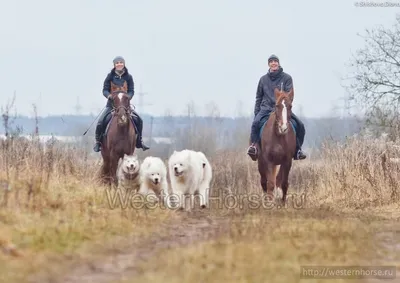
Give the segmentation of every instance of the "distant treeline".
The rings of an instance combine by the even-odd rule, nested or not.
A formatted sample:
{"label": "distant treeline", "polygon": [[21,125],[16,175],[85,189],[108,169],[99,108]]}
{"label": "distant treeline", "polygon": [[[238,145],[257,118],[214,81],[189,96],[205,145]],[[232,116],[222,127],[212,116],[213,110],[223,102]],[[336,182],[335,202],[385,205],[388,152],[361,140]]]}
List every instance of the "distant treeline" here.
{"label": "distant treeline", "polygon": [[[162,116],[152,117],[148,115],[142,115],[144,122],[143,134],[147,137],[183,137],[186,135],[196,136],[196,132],[200,135],[204,136],[204,129],[208,129],[219,137],[215,139],[219,147],[228,147],[236,143],[239,135],[241,135],[242,144],[246,140],[251,128],[252,117],[241,117],[237,118],[215,117]],[[359,133],[362,128],[363,123],[356,118],[351,117],[345,118],[306,118],[302,118],[306,128],[305,147],[318,147],[324,139],[342,140],[347,136]],[[39,133],[42,135],[51,135],[78,136],[83,134],[90,125],[96,118],[95,116],[85,115],[64,115],[58,116],[38,117],[38,123]],[[14,130],[18,128],[22,133],[27,134],[34,132],[36,127],[35,118],[21,116],[12,119],[10,127]],[[95,121],[87,134],[93,136],[97,120]],[[0,133],[4,135],[4,128],[1,128]]]}

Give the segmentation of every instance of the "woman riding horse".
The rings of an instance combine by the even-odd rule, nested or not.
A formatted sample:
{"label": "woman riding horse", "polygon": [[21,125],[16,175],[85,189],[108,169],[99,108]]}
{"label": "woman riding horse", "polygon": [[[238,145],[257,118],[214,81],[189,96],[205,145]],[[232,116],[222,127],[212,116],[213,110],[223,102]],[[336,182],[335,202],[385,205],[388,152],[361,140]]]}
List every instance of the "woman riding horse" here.
{"label": "woman riding horse", "polygon": [[[107,99],[106,109],[103,112],[97,123],[95,135],[96,142],[93,150],[98,153],[101,149],[101,144],[100,139],[102,134],[104,130],[103,125],[105,117],[111,112],[112,108],[111,102],[109,98],[111,97],[110,90],[111,92],[111,82],[116,85],[121,86],[126,82],[128,86],[128,95],[131,100],[134,95],[134,83],[132,75],[128,71],[125,65],[125,61],[123,57],[117,56],[113,61],[114,67],[105,79],[103,87],[103,94]],[[138,148],[142,148],[144,151],[150,148],[144,144],[142,140],[142,134],[143,122],[139,115],[135,113],[137,118],[135,121],[136,126],[138,130],[138,138],[136,146]]]}

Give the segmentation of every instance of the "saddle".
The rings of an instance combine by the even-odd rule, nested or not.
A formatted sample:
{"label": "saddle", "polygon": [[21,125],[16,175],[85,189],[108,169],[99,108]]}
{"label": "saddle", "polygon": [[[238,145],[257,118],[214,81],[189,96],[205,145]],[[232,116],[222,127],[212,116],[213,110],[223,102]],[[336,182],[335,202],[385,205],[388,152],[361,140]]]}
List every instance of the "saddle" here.
{"label": "saddle", "polygon": [[[261,140],[262,133],[265,126],[268,121],[270,115],[268,114],[261,118],[260,123],[261,126],[259,132],[259,140]],[[295,120],[296,119],[291,118],[290,121],[289,121],[293,129],[295,137],[297,138],[296,130],[297,128],[297,124]]]}
{"label": "saddle", "polygon": [[[102,122],[102,138],[105,138],[107,134],[109,127],[111,123],[113,111],[110,111],[110,112],[106,114]],[[138,128],[137,126],[139,122],[138,121],[139,117],[137,113],[132,109],[130,117],[131,117],[131,121],[135,129],[135,132],[138,133]]]}

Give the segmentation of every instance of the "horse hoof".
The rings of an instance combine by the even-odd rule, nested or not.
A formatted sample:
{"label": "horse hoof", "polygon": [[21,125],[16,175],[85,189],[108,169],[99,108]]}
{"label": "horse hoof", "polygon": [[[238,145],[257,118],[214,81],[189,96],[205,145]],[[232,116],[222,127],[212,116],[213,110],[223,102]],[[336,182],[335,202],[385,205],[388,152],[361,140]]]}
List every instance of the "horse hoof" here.
{"label": "horse hoof", "polygon": [[204,209],[206,208],[206,205],[202,204],[204,205],[201,205],[201,208]]}

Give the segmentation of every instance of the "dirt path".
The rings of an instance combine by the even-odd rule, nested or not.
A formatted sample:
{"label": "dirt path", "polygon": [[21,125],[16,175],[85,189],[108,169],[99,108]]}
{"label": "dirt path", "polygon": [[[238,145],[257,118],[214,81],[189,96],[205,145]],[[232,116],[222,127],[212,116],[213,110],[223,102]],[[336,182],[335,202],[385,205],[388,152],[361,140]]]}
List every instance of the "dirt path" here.
{"label": "dirt path", "polygon": [[43,283],[47,282],[58,283],[58,282],[71,283],[95,282],[98,283],[113,282],[134,276],[139,271],[137,265],[139,262],[143,262],[149,259],[156,253],[163,249],[174,248],[196,243],[210,239],[227,232],[229,225],[228,221],[222,218],[212,217],[200,212],[194,212],[187,214],[182,214],[177,221],[170,223],[163,224],[160,228],[161,235],[157,234],[145,239],[138,240],[132,239],[131,244],[116,252],[103,257],[98,258],[94,261],[79,262],[67,275],[62,277],[55,275],[44,275],[46,278],[40,276],[36,277],[30,282],[34,283],[38,282]]}
{"label": "dirt path", "polygon": [[[117,282],[124,279],[131,278],[143,271],[139,268],[140,264],[150,259],[161,250],[172,249],[198,243],[209,240],[228,233],[232,219],[231,217],[221,217],[211,216],[206,212],[197,211],[190,213],[181,213],[177,218],[173,217],[169,223],[162,224],[153,235],[148,238],[132,238],[126,243],[122,243],[118,249],[113,250],[91,260],[85,259],[79,260],[70,268],[66,275],[62,276],[58,273],[49,274],[44,271],[41,275],[36,274],[30,282],[35,283],[57,283],[61,282],[72,283],[91,282],[102,283]],[[382,227],[382,232],[377,235],[377,240],[384,245],[386,250],[398,250],[400,255],[399,235],[400,227],[394,227],[392,223]],[[393,265],[398,262],[396,258],[391,258],[383,251],[382,257],[388,262],[393,261]],[[374,279],[368,279],[363,282],[382,282]],[[400,282],[397,278],[392,282]]]}

